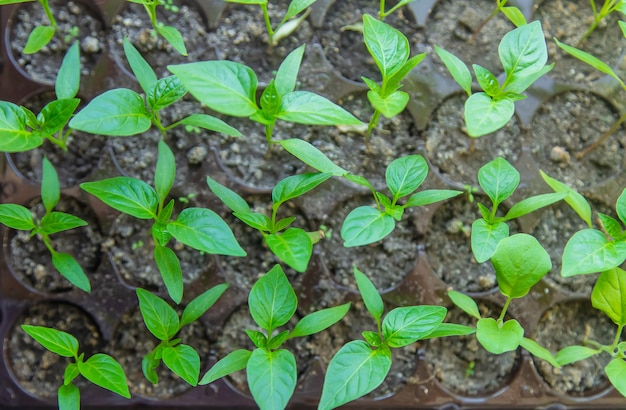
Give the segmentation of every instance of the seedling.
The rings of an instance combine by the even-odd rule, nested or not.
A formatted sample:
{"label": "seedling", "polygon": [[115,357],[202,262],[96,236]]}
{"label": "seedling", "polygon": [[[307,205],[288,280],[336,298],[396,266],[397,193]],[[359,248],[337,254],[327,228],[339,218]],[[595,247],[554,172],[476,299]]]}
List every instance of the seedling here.
{"label": "seedling", "polygon": [[79,342],[74,336],[62,331],[40,326],[20,325],[25,332],[49,351],[63,357],[74,358],[75,362],[68,364],[65,370],[63,385],[58,388],[58,402],[59,410],[71,410],[80,408],[80,391],[72,382],[79,374],[94,384],[111,391],[125,398],[131,398],[123,368],[113,357],[103,353],[95,354],[86,360],[84,353],[79,354]]}
{"label": "seedling", "polygon": [[200,356],[192,346],[180,343],[181,339],[175,337],[184,326],[197,320],[211,307],[228,288],[228,284],[220,284],[206,291],[191,301],[184,310],[180,318],[174,309],[162,299],[143,289],[137,287],[136,292],[138,297],[140,310],[146,327],[160,342],[155,348],[144,356],[142,362],[142,370],[147,380],[156,385],[159,380],[155,369],[160,365],[161,361],[174,373],[194,387],[198,384],[200,369]]}
{"label": "seedling", "polygon": [[[610,66],[596,57],[584,51],[560,42],[556,39],[554,39],[558,46],[569,54],[578,59],[595,68],[601,72],[608,75],[617,80],[624,91],[626,91],[626,85],[624,82]],[[595,141],[590,145],[574,155],[579,159],[582,158],[604,143],[622,124],[626,119],[626,114],[623,114],[614,124]],[[626,37],[626,23],[621,21],[619,23],[625,37]]]}
{"label": "seedling", "polygon": [[626,342],[621,341],[622,332],[626,323],[626,311],[624,307],[626,303],[626,271],[616,267],[602,272],[594,287],[591,297],[593,307],[602,311],[618,326],[613,342],[609,345],[604,345],[592,340],[584,340],[582,345],[576,345],[565,347],[556,354],[556,361],[563,366],[603,353],[608,354],[613,358],[604,369],[607,376],[617,391],[626,397],[626,380],[623,376],[626,371]]}
{"label": "seedling", "polygon": [[296,218],[292,217],[278,219],[278,211],[281,205],[287,201],[303,195],[316,187],[331,177],[331,173],[307,173],[288,177],[280,181],[274,188],[272,192],[272,213],[271,218],[263,214],[252,211],[246,201],[236,193],[207,176],[207,182],[211,190],[227,207],[233,211],[233,215],[249,226],[259,231],[263,236],[265,242],[273,253],[290,267],[299,272],[305,272],[312,254],[313,246],[324,237],[323,231],[307,232],[300,228],[291,227]]}
{"label": "seedling", "polygon": [[[27,42],[22,52],[25,54],[32,54],[37,52],[47,45],[58,31],[58,25],[49,5],[49,0],[38,0],[44,11],[50,23],[49,27],[45,25],[36,26],[29,35]],[[73,27],[69,35],[64,38],[64,42],[68,43],[78,35],[78,27]],[[0,0],[0,5],[5,5],[30,2],[34,0]]]}
{"label": "seedling", "polygon": [[171,44],[177,52],[184,56],[187,56],[187,52],[182,35],[179,30],[172,26],[168,26],[157,20],[157,6],[163,6],[167,10],[176,13],[179,9],[174,5],[173,5],[171,0],[127,0],[131,2],[143,5],[149,17],[155,31]]}
{"label": "seedling", "polygon": [[47,140],[67,152],[67,141],[72,129],[65,129],[80,102],[76,96],[79,89],[80,75],[79,45],[76,41],[69,49],[64,58],[56,79],[55,88],[56,99],[42,108],[41,112],[37,115],[25,107],[4,101],[0,101],[0,151],[9,152],[18,152],[27,151],[39,147]]}
{"label": "seedling", "polygon": [[387,313],[383,320],[384,306],[383,301],[376,288],[368,278],[355,267],[354,272],[358,288],[367,309],[374,318],[376,325],[376,331],[365,331],[361,334],[365,340],[355,340],[347,343],[332,357],[326,373],[319,408],[324,410],[335,408],[365,395],[372,391],[382,383],[389,372],[392,362],[391,348],[401,348],[428,337],[440,327],[446,315],[447,309],[441,306],[413,306],[396,308]]}
{"label": "seedling", "polygon": [[139,219],[155,220],[151,230],[154,244],[154,258],[168,292],[173,301],[180,304],[183,294],[183,281],[180,263],[174,251],[165,245],[173,238],[186,245],[205,253],[238,256],[246,256],[245,251],[241,248],[227,224],[214,212],[206,208],[190,207],[180,212],[175,219],[171,219],[174,208],[175,199],[166,202],[174,181],[176,171],[174,155],[165,142],[159,140],[155,179],[155,188],[138,179],[122,176],[91,182],[82,183],[80,187],[114,209]]}
{"label": "seedling", "polygon": [[594,0],[590,0],[589,2],[593,12],[593,21],[577,45],[579,46],[591,35],[602,21],[613,12],[618,11],[622,13],[622,14],[626,14],[626,1],[622,0],[605,0],[599,11]]}
{"label": "seedling", "polygon": [[[381,73],[382,79],[381,85],[366,77],[361,77],[369,88],[367,96],[375,111],[368,125],[367,134],[368,139],[373,129],[377,127],[381,114],[390,119],[402,112],[410,101],[408,93],[399,90],[402,86],[401,82],[411,70],[415,68],[424,58],[426,53],[420,54],[409,59],[410,51],[409,43],[405,35],[388,25],[366,14],[363,17],[364,28],[363,32],[365,45],[372,56]],[[381,8],[385,2],[381,1]]]}
{"label": "seedling", "polygon": [[209,108],[221,113],[236,117],[247,117],[264,125],[269,150],[271,143],[275,142],[272,138],[273,129],[278,119],[296,123],[312,125],[362,125],[359,120],[339,106],[324,97],[308,91],[295,91],[297,76],[303,56],[305,46],[303,45],[290,53],[281,64],[275,76],[262,93],[259,105],[256,98],[258,79],[253,70],[242,64],[230,61],[210,61],[168,66],[169,70],[175,74],[194,97]]}
{"label": "seedling", "polygon": [[379,9],[379,20],[383,22],[384,18],[395,12],[395,11],[404,6],[416,0],[400,0],[396,5],[392,7],[388,10],[384,10],[386,9],[386,1],[384,0],[380,0]]}
{"label": "seedling", "polygon": [[456,291],[449,291],[448,295],[454,304],[469,315],[477,319],[476,330],[476,336],[479,343],[488,351],[494,354],[500,354],[515,350],[520,346],[536,356],[547,361],[556,367],[561,367],[554,356],[546,349],[531,339],[524,337],[524,329],[516,319],[505,320],[505,316],[512,299],[524,297],[537,282],[550,271],[552,264],[548,254],[534,237],[527,234],[516,234],[501,240],[491,258],[495,271],[500,291],[507,299],[498,318],[481,317],[477,304],[471,297]]}
{"label": "seedling", "polygon": [[472,251],[477,262],[482,263],[490,259],[494,253],[500,241],[509,236],[509,229],[506,222],[530,213],[566,198],[571,192],[559,192],[537,195],[526,198],[513,205],[503,217],[497,215],[499,205],[513,194],[520,182],[520,174],[509,162],[502,158],[497,158],[480,168],[478,175],[479,184],[491,201],[492,205],[491,210],[481,203],[477,203],[482,217],[473,222],[471,230],[471,239]]}
{"label": "seedling", "polygon": [[[289,36],[299,27],[311,11],[307,8],[318,0],[292,0],[289,5],[286,14],[278,25],[273,29],[268,11],[268,0],[227,0],[225,2],[243,4],[258,4],[263,13],[267,32],[269,39],[269,45],[272,47],[277,46],[280,40]],[[299,14],[306,11],[304,14]]]}
{"label": "seedling", "polygon": [[464,115],[468,135],[473,138],[479,137],[495,131],[506,125],[513,115],[515,110],[514,102],[526,97],[521,94],[538,79],[552,69],[554,64],[546,65],[547,59],[547,49],[540,21],[535,21],[517,28],[506,34],[501,41],[498,49],[500,60],[504,68],[505,80],[501,86],[495,75],[485,68],[476,64],[472,66],[482,92],[472,93],[472,76],[466,65],[458,57],[435,45],[435,51],[450,72],[453,78],[469,96],[465,104]]}
{"label": "seedling", "polygon": [[26,207],[15,204],[0,204],[0,222],[10,228],[18,230],[27,230],[31,232],[31,236],[37,235],[43,242],[51,255],[53,266],[73,285],[86,292],[91,292],[90,283],[82,268],[71,254],[55,251],[50,235],[87,225],[87,222],[80,218],[63,212],[53,211],[60,199],[60,188],[57,174],[52,164],[44,156],[42,174],[41,197],[46,211],[44,216],[40,219],[36,219]]}
{"label": "seedling", "polygon": [[501,12],[517,27],[520,27],[527,24],[526,20],[523,14],[517,7],[511,6],[506,6],[508,0],[496,0],[496,6],[490,14],[476,29],[472,35],[468,42],[472,45],[481,31],[486,25],[488,22],[494,18]]}
{"label": "seedling", "polygon": [[291,352],[280,347],[289,339],[316,334],[331,326],[343,318],[350,307],[350,303],[317,311],[303,317],[295,326],[292,331],[278,329],[287,324],[296,312],[297,304],[296,295],[280,265],[276,265],[255,283],[249,294],[248,304],[252,318],[262,330],[246,329],[247,334],[256,347],[254,350],[239,349],[232,352],[217,362],[204,376],[199,384],[204,385],[240,370],[246,369],[248,385],[256,404],[262,409],[280,409],[285,408],[296,387],[297,377],[296,360]]}
{"label": "seedling", "polygon": [[149,65],[129,40],[125,38],[123,44],[126,57],[135,76],[145,94],[145,98],[133,90],[122,88],[110,90],[96,97],[71,120],[70,124],[72,128],[93,134],[113,136],[130,136],[144,133],[153,125],[158,128],[164,137],[169,130],[179,126],[193,126],[238,137],[242,135],[237,130],[215,117],[205,114],[194,113],[172,124],[165,126],[161,123],[160,111],[183,98],[186,94],[187,90],[176,76],[171,76],[159,79]]}

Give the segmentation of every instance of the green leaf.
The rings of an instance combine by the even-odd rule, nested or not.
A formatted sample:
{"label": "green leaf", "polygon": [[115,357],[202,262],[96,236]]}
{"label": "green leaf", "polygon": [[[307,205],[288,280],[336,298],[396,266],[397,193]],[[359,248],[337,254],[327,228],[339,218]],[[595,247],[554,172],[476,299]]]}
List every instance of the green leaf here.
{"label": "green leaf", "polygon": [[56,252],[52,252],[52,261],[53,265],[57,270],[60,273],[73,285],[88,293],[91,291],[90,283],[82,268],[73,256],[67,253]]}
{"label": "green leaf", "polygon": [[370,91],[367,94],[368,99],[374,108],[382,113],[387,118],[392,118],[402,112],[409,102],[409,97],[408,93],[401,91],[396,91],[385,97],[382,97],[378,92]]}
{"label": "green leaf", "polygon": [[157,195],[161,204],[165,201],[173,185],[176,172],[176,166],[174,154],[167,144],[164,140],[159,140],[158,147],[158,156],[154,180],[155,187]]}
{"label": "green leaf", "polygon": [[139,219],[157,219],[158,196],[154,189],[144,182],[134,178],[120,176],[99,181],[82,183],[80,187],[87,192],[95,196],[110,207]]}
{"label": "green leaf", "polygon": [[265,215],[258,213],[251,212],[243,213],[234,212],[233,215],[242,221],[249,226],[260,231],[265,232],[272,232],[273,230],[272,221]]}
{"label": "green leaf", "polygon": [[75,385],[70,383],[71,384],[64,384],[58,388],[58,404],[59,410],[80,410],[80,391]]}
{"label": "green leaf", "polygon": [[265,241],[270,249],[275,255],[289,266],[298,272],[305,272],[312,254],[313,243],[309,235],[303,230],[299,228],[289,228],[281,233],[277,233],[271,234],[265,237]]}
{"label": "green leaf", "polygon": [[512,206],[505,216],[503,220],[511,220],[528,214],[542,208],[553,204],[566,198],[568,194],[564,192],[554,192],[556,193],[551,193],[536,195],[522,200]]}
{"label": "green leaf", "polygon": [[474,257],[478,263],[484,263],[492,257],[500,241],[509,236],[509,228],[507,224],[503,222],[498,222],[491,224],[482,219],[477,219],[472,223],[471,234],[471,246]]}
{"label": "green leaf", "polygon": [[78,41],[75,41],[65,54],[55,82],[55,92],[57,99],[71,99],[75,97],[79,91],[80,79],[80,50]]}
{"label": "green leaf", "polygon": [[624,359],[618,358],[613,358],[605,368],[605,372],[611,383],[615,388],[622,396],[626,396],[626,363]]}
{"label": "green leaf", "polygon": [[495,208],[506,199],[511,196],[518,186],[520,182],[520,173],[506,160],[499,157],[488,163],[479,169],[478,174],[478,180],[480,185],[492,201]]}
{"label": "green leaf", "polygon": [[51,26],[35,26],[31,32],[28,38],[25,46],[22,52],[25,54],[31,54],[35,53],[39,51],[48,44],[53,37],[55,33],[55,28]]}
{"label": "green leaf", "polygon": [[46,210],[46,214],[50,214],[52,210],[57,204],[60,198],[60,187],[57,173],[51,162],[44,156],[42,163],[42,174],[43,172],[41,191],[41,198]]}
{"label": "green leaf", "polygon": [[300,319],[288,337],[290,339],[292,338],[313,335],[326,329],[341,320],[347,313],[350,307],[350,302],[345,304],[320,310],[309,314]]}
{"label": "green leaf", "polygon": [[330,173],[336,176],[342,176],[349,172],[335,164],[323,153],[318,149],[309,143],[303,140],[296,138],[278,141],[277,141],[284,149],[309,166],[323,173]]}
{"label": "green leaf", "polygon": [[283,21],[285,21],[294,17],[307,8],[317,0],[292,0],[289,6],[286,14]]}
{"label": "green leaf", "polygon": [[473,63],[473,68],[478,82],[483,91],[489,96],[494,97],[498,96],[501,92],[500,85],[496,77],[490,71],[483,67]]}
{"label": "green leaf", "polygon": [[527,24],[527,22],[522,12],[516,7],[511,6],[507,7],[501,7],[500,9],[503,13],[516,27],[520,27]]}
{"label": "green leaf", "polygon": [[69,124],[71,128],[97,135],[120,136],[129,136],[143,133],[151,127],[150,114],[146,108],[142,97],[134,91],[121,88],[106,91],[96,97],[85,107],[74,116]]}
{"label": "green leaf", "polygon": [[523,92],[541,77],[551,71],[554,67],[554,63],[550,64],[543,67],[543,68],[531,74],[526,75],[522,77],[514,77],[512,81],[505,85],[504,89],[504,93],[501,97],[507,97],[513,100],[518,100],[526,98],[526,97],[520,94]]}
{"label": "green leaf", "polygon": [[261,331],[246,329],[245,332],[253,343],[257,348],[263,348],[267,347],[268,340],[264,333],[260,332]]}
{"label": "green leaf", "polygon": [[369,15],[363,14],[363,33],[365,45],[372,56],[382,75],[383,81],[400,69],[409,58],[410,48],[408,40],[401,32]]}
{"label": "green leaf", "polygon": [[[623,36],[626,38],[626,22],[619,20],[621,21],[618,21],[619,26],[622,31]],[[621,10],[623,14],[624,7],[626,4],[622,4]]]}
{"label": "green leaf", "polygon": [[405,208],[412,207],[423,206],[427,205],[452,198],[457,196],[463,194],[463,191],[447,190],[423,190],[425,191],[418,192],[410,196],[408,200],[404,206]]}
{"label": "green leaf", "polygon": [[272,200],[276,209],[279,205],[289,200],[302,195],[312,190],[331,177],[332,173],[304,173],[287,177],[278,182],[272,191]]}
{"label": "green leaf", "polygon": [[0,101],[0,150],[7,152],[20,152],[29,150],[40,146],[43,142],[43,136],[37,133],[33,133],[26,129],[27,119],[26,115],[22,108],[12,103],[4,101]]}
{"label": "green leaf", "polygon": [[593,289],[591,297],[593,307],[602,311],[616,324],[620,326],[626,325],[626,271],[617,267],[612,269],[602,272],[597,281]]}
{"label": "green leaf", "polygon": [[199,318],[209,309],[213,306],[215,302],[219,299],[229,286],[229,284],[225,283],[212,287],[195,298],[185,307],[180,320],[180,328],[195,321]]}
{"label": "green leaf", "polygon": [[249,388],[256,403],[262,410],[269,409],[281,409],[285,408],[295,389],[297,381],[297,372],[295,359],[292,353],[286,350],[280,350],[272,351],[264,349],[255,349],[252,353],[248,360],[247,367],[247,376]]}
{"label": "green leaf", "polygon": [[170,298],[177,304],[181,302],[183,295],[183,287],[184,289],[182,270],[179,260],[175,253],[170,249],[155,243],[154,252],[154,258],[161,276],[163,280]]}
{"label": "green leaf", "polygon": [[488,351],[494,354],[500,354],[517,349],[522,341],[524,333],[524,329],[516,320],[512,319],[505,322],[500,325],[494,318],[481,318],[477,323],[476,336],[481,345]]}
{"label": "green leaf", "polygon": [[415,191],[424,181],[428,173],[428,165],[425,159],[420,155],[409,155],[393,160],[388,166],[385,174],[386,182],[395,200],[408,195]]}
{"label": "green leaf", "polygon": [[128,37],[124,37],[123,44],[124,52],[132,71],[140,85],[146,96],[152,90],[157,81],[157,77],[154,71],[129,40]]}
{"label": "green leaf", "polygon": [[257,281],[252,288],[249,295],[248,302],[250,313],[255,322],[262,328],[268,331],[269,334],[278,327],[286,324],[295,312],[297,305],[297,299],[294,291],[283,271],[280,265],[276,265]]}
{"label": "green leaf", "polygon": [[[546,65],[548,54],[544,36],[540,21],[537,20],[517,28],[506,34],[500,43],[498,49],[499,56],[505,70],[506,76],[511,78],[527,76],[542,69]],[[513,81],[507,77],[507,82]]]}
{"label": "green leaf", "polygon": [[465,103],[464,115],[468,134],[472,137],[479,137],[495,131],[505,126],[512,117],[514,113],[514,101],[507,99],[502,99],[495,101],[483,92],[479,92],[471,95]]}
{"label": "green leaf", "polygon": [[586,346],[567,346],[559,351],[556,355],[556,361],[562,366],[564,366],[593,356],[601,352],[600,350],[596,350]]}
{"label": "green leaf", "polygon": [[382,330],[389,347],[398,348],[406,346],[425,337],[437,328],[444,321],[447,311],[446,307],[439,306],[410,306],[408,307],[399,307],[392,310],[386,315],[383,321]]}
{"label": "green leaf", "polygon": [[623,223],[626,224],[626,189],[624,189],[618,198],[616,202],[616,211],[618,216]]}
{"label": "green leaf", "polygon": [[448,292],[448,296],[455,305],[469,315],[475,318],[480,320],[481,318],[480,312],[476,303],[471,297],[457,291],[452,290]]}
{"label": "green leaf", "polygon": [[436,329],[426,336],[422,338],[423,340],[443,337],[456,336],[461,336],[474,334],[477,330],[475,328],[463,325],[447,323],[441,323]]}
{"label": "green leaf", "polygon": [[137,288],[136,291],[138,297],[140,310],[146,326],[149,331],[158,339],[162,341],[167,341],[174,337],[179,330],[179,320],[178,316],[173,308],[163,300],[157,296],[141,288]]}
{"label": "green leaf", "polygon": [[549,186],[556,192],[565,192],[568,194],[564,199],[567,204],[586,222],[590,229],[592,226],[591,217],[592,213],[590,205],[582,195],[567,185],[549,176],[541,170],[540,171],[541,176],[548,186]]}
{"label": "green leaf", "polygon": [[229,354],[217,362],[203,377],[198,384],[201,385],[209,384],[218,379],[245,368],[252,353],[249,350],[239,349],[229,353]]}
{"label": "green leaf", "polygon": [[244,117],[252,115],[257,111],[256,97],[257,83],[257,78],[254,72],[245,65],[229,61],[208,61],[177,65],[171,65],[167,68],[180,79],[183,84],[198,101],[217,112],[237,117]]}
{"label": "green leaf", "polygon": [[369,331],[363,331],[362,334],[363,337],[368,344],[373,347],[379,347],[383,345],[383,341],[381,337],[377,332]]}
{"label": "green leaf", "polygon": [[130,394],[126,380],[124,371],[120,364],[113,358],[106,354],[99,353],[92,356],[85,362],[77,362],[81,375],[91,382],[103,388],[111,391],[125,398],[130,398]]}
{"label": "green leaf", "polygon": [[384,304],[381,296],[375,286],[368,277],[355,266],[353,266],[353,270],[358,288],[365,305],[367,309],[377,322],[380,323],[384,310]]}
{"label": "green leaf", "polygon": [[246,256],[246,252],[241,248],[227,224],[214,212],[208,209],[202,208],[187,208],[180,213],[176,220],[168,224],[168,230],[172,236],[184,244],[198,250],[212,254],[216,254],[234,256]]}
{"label": "green leaf", "polygon": [[622,225],[616,219],[604,214],[598,212],[598,218],[601,225],[609,236],[615,239],[622,240],[624,235]]}
{"label": "green leaf", "polygon": [[553,367],[560,368],[561,366],[558,361],[552,353],[547,349],[538,344],[537,342],[531,339],[523,337],[519,345],[535,356],[539,358],[549,362]]}
{"label": "green leaf", "polygon": [[281,111],[277,116],[277,118],[290,122],[308,125],[359,125],[363,123],[347,111],[326,98],[308,91],[295,91],[283,97]]}
{"label": "green leaf", "polygon": [[70,334],[56,329],[39,326],[27,325],[25,324],[20,326],[27,334],[48,350],[63,357],[77,357],[79,345],[78,340]]}
{"label": "green leaf", "polygon": [[397,71],[389,78],[386,80],[383,95],[386,95],[393,92],[397,90],[402,86],[401,81],[403,81],[408,74],[418,65],[423,61],[426,56],[426,52],[419,54],[412,57]]}
{"label": "green leaf", "polygon": [[594,56],[586,52],[565,44],[554,38],[555,43],[562,49],[574,57],[580,60],[598,70],[603,73],[608,75],[617,80],[622,87],[626,89],[626,85],[609,65],[605,63],[601,60]]}
{"label": "green leaf", "polygon": [[372,391],[384,381],[391,367],[391,353],[389,349],[381,348],[374,350],[364,341],[357,340],[348,342],[334,355],[329,364],[324,381],[322,395],[318,409],[323,410],[335,408],[365,395]]}
{"label": "green leaf", "polygon": [[153,350],[144,356],[142,360],[142,372],[148,381],[153,384],[157,384],[159,381],[158,375],[155,370],[160,364],[161,360],[159,359],[155,359],[155,351]]}
{"label": "green leaf", "polygon": [[153,112],[158,111],[170,105],[179,100],[187,93],[187,89],[182,84],[180,80],[175,76],[168,76],[157,81],[148,91],[146,97],[148,104]]}
{"label": "green leaf", "polygon": [[182,124],[183,125],[189,125],[224,134],[229,136],[238,137],[242,136],[240,132],[223,121],[215,117],[205,114],[195,113],[179,121],[176,125]]}
{"label": "green leaf", "polygon": [[626,242],[616,241],[609,241],[602,232],[594,229],[585,229],[575,233],[567,242],[563,251],[561,276],[566,277],[581,274],[586,274],[600,272],[614,268],[622,264],[626,258]]}
{"label": "green leaf", "polygon": [[526,234],[515,234],[500,241],[491,259],[493,265],[495,270],[498,283],[501,293],[510,298],[519,298],[524,296],[529,292],[530,288],[549,272],[552,267],[550,256],[533,236]]}
{"label": "green leaf", "polygon": [[64,377],[63,384],[66,385],[70,384],[80,373],[78,369],[78,367],[76,363],[69,363],[66,367],[64,373]]}
{"label": "green leaf", "polygon": [[292,224],[296,219],[295,215],[294,217],[291,217],[283,218],[275,222],[274,227],[271,231],[278,232],[282,231],[283,230]]}
{"label": "green leaf", "polygon": [[166,39],[174,48],[179,53],[184,56],[187,56],[188,54],[185,46],[183,37],[179,30],[172,26],[160,25],[155,27],[158,33]]}
{"label": "green leaf", "polygon": [[169,369],[192,386],[196,386],[198,382],[200,367],[200,358],[197,352],[190,346],[183,344],[181,344],[175,347],[168,347],[163,350],[162,360]]}
{"label": "green leaf", "polygon": [[35,224],[32,215],[28,209],[20,205],[14,204],[0,204],[0,222],[10,228],[18,230],[31,230],[35,228]]}
{"label": "green leaf", "polygon": [[76,228],[82,226],[86,226],[87,222],[78,217],[62,212],[51,212],[43,216],[40,222],[41,231],[47,234],[51,234]]}
{"label": "green leaf", "polygon": [[51,136],[64,128],[74,113],[80,102],[79,98],[72,98],[70,99],[61,99],[53,101],[44,106],[38,117],[40,128],[39,133],[44,136]]}
{"label": "green leaf", "polygon": [[219,183],[208,176],[207,176],[206,180],[209,187],[212,192],[231,210],[236,213],[251,213],[250,207],[244,199],[235,192],[224,186]]}
{"label": "green leaf", "polygon": [[472,82],[472,77],[470,71],[463,61],[451,53],[435,45],[434,48],[436,53],[442,61],[454,79],[469,96],[471,96]]}
{"label": "green leaf", "polygon": [[[298,73],[302,60],[305,48],[305,45],[302,45],[290,52],[281,64],[276,74],[274,84],[276,91],[280,97],[284,96],[291,92],[293,92],[296,86]],[[295,0],[289,6],[290,10],[298,0]],[[307,0],[307,2],[312,2],[317,0]]]}
{"label": "green leaf", "polygon": [[365,245],[379,241],[391,233],[395,227],[395,223],[394,218],[372,207],[366,206],[360,206],[350,212],[344,221],[341,230],[341,236],[344,241],[344,247],[352,247]]}

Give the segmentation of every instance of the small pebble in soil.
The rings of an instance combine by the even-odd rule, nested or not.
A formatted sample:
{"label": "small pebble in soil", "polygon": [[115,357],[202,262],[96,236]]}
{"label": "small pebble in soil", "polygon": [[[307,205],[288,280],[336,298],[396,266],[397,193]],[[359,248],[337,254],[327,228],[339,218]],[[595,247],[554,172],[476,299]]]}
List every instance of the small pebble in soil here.
{"label": "small pebble in soil", "polygon": [[565,164],[569,163],[570,157],[570,155],[568,151],[564,148],[560,146],[554,146],[551,151],[550,154],[550,158],[553,162],[557,163],[561,163]]}

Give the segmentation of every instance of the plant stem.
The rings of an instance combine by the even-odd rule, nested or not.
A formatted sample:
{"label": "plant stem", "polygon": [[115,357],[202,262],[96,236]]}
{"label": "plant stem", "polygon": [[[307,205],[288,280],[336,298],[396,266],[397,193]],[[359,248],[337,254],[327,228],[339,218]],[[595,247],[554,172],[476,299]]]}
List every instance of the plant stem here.
{"label": "plant stem", "polygon": [[579,152],[575,154],[577,159],[582,159],[588,154],[606,141],[621,125],[626,119],[626,114],[624,114],[616,121],[610,129],[606,131],[603,135],[590,145]]}
{"label": "plant stem", "polygon": [[505,315],[509,305],[511,303],[512,299],[511,297],[508,297],[506,302],[499,317],[497,321],[499,325],[500,324],[504,321],[504,319]]}
{"label": "plant stem", "polygon": [[373,129],[377,127],[380,119],[381,113],[377,108],[369,122],[366,135],[365,137],[365,141],[367,152],[371,152],[369,141]]}
{"label": "plant stem", "polygon": [[379,16],[379,20],[383,22],[384,18],[386,15],[384,9],[385,11],[385,0],[380,0]]}
{"label": "plant stem", "polygon": [[271,23],[267,7],[267,4],[260,4],[260,6],[262,10],[264,15],[264,19],[267,31],[269,38],[269,44],[271,48],[274,44],[274,32],[271,26]]}
{"label": "plant stem", "polygon": [[500,5],[498,5],[492,12],[476,29],[468,41],[469,44],[473,44],[479,34],[488,22],[495,17],[498,13],[500,9]]}
{"label": "plant stem", "polygon": [[612,352],[615,352],[615,350],[620,342],[621,336],[624,326],[623,324],[619,324],[617,330],[612,346]]}
{"label": "plant stem", "polygon": [[40,3],[44,9],[46,15],[50,22],[51,26],[57,29],[58,26],[53,14],[50,9],[48,0],[39,0]]}

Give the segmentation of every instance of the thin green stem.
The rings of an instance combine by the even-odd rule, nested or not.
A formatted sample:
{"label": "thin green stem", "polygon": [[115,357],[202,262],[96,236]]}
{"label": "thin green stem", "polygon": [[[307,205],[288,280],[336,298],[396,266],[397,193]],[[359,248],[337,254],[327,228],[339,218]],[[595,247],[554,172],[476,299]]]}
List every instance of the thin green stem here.
{"label": "thin green stem", "polygon": [[590,145],[581,151],[575,154],[577,159],[581,159],[601,145],[617,130],[626,119],[626,114],[624,114],[612,125],[610,129],[606,131],[603,135]]}
{"label": "thin green stem", "polygon": [[370,148],[369,141],[372,131],[377,127],[380,119],[381,113],[377,108],[369,122],[365,138],[365,142],[367,151],[370,152]]}
{"label": "thin green stem", "polygon": [[50,22],[51,26],[55,28],[55,30],[58,26],[57,23],[49,6],[49,1],[47,0],[39,0],[40,3],[44,9],[46,15]]}
{"label": "thin green stem", "polygon": [[152,119],[152,123],[158,128],[162,135],[163,139],[165,139],[166,133],[168,129],[169,128],[164,127],[161,122],[159,113],[160,112],[156,111],[153,114]]}
{"label": "thin green stem", "polygon": [[623,324],[619,324],[616,333],[612,346],[612,351],[614,352],[617,348],[617,347],[620,342],[621,336],[624,326]]}
{"label": "thin green stem", "polygon": [[385,0],[380,0],[379,16],[379,20],[382,21],[383,21],[385,16],[386,16],[385,11]]}
{"label": "thin green stem", "polygon": [[479,34],[488,22],[496,16],[500,10],[501,5],[499,3],[494,10],[492,12],[476,29],[468,41],[469,44],[473,44]]}
{"label": "thin green stem", "polygon": [[508,307],[510,304],[512,300],[511,296],[510,298],[509,296],[506,302],[498,319],[498,323],[502,323],[506,314]]}
{"label": "thin green stem", "polygon": [[267,31],[269,38],[269,42],[270,46],[274,45],[274,31],[271,26],[271,23],[267,7],[267,4],[260,4],[260,6],[262,10],[264,15],[264,19]]}

